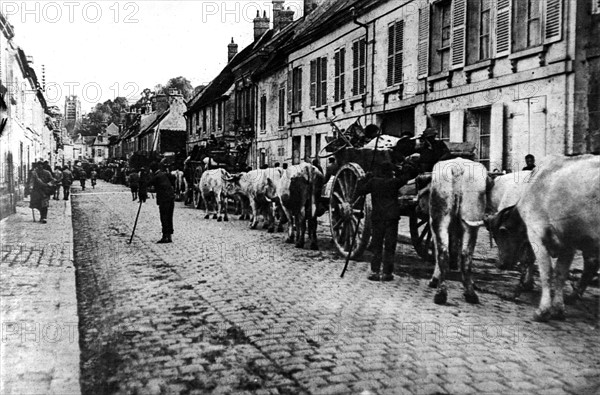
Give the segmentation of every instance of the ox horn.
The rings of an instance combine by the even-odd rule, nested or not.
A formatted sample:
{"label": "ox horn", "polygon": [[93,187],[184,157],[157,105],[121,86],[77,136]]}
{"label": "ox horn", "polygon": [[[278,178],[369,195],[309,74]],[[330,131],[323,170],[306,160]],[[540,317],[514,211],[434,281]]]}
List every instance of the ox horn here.
{"label": "ox horn", "polygon": [[470,221],[462,219],[464,220],[462,221],[470,227],[479,227],[484,225],[484,221],[483,220],[479,221]]}

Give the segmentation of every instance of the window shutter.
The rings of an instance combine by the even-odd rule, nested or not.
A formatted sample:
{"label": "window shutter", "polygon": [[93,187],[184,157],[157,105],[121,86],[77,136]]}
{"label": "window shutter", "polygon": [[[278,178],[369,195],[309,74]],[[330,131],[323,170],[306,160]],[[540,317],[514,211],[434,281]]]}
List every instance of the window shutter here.
{"label": "window shutter", "polygon": [[496,19],[496,43],[495,47],[496,57],[501,57],[510,54],[511,28],[511,0],[497,0]]}
{"label": "window shutter", "polygon": [[419,10],[419,21],[418,44],[418,78],[427,77],[429,64],[429,39],[430,9],[429,5],[427,5]]}
{"label": "window shutter", "polygon": [[293,111],[292,93],[293,83],[293,72],[291,68],[288,70],[287,89],[287,90],[288,111]]}
{"label": "window shutter", "polygon": [[454,0],[452,3],[452,38],[451,51],[452,69],[464,67],[465,61],[465,39],[466,17],[466,0]]}
{"label": "window shutter", "polygon": [[396,29],[395,23],[391,23],[388,28],[388,59],[387,82],[387,86],[392,86],[394,83],[394,65],[395,43],[395,39],[396,35],[395,31]]}
{"label": "window shutter", "polygon": [[310,63],[310,106],[315,106],[316,104],[316,94],[317,72],[317,64],[316,60],[312,60]]}
{"label": "window shutter", "polygon": [[358,85],[359,87],[359,45],[357,40],[353,44],[353,82],[352,95],[354,96],[359,94]]}
{"label": "window shutter", "polygon": [[340,100],[340,51],[336,51],[334,54],[334,101],[336,101]]}
{"label": "window shutter", "polygon": [[327,59],[328,58],[325,57],[321,58],[321,103],[319,104],[323,105],[327,104]]}
{"label": "window shutter", "polygon": [[303,71],[301,67],[299,67],[298,70],[298,93],[297,106],[297,110],[300,111],[302,110],[302,71]]}
{"label": "window shutter", "polygon": [[364,39],[359,40],[360,45],[359,49],[360,53],[360,75],[359,94],[363,94],[365,92],[366,84],[366,40]]}
{"label": "window shutter", "polygon": [[340,51],[340,95],[339,100],[344,99],[345,93],[345,48],[342,48]]}
{"label": "window shutter", "polygon": [[562,0],[548,0],[544,2],[545,6],[545,20],[544,39],[546,43],[550,43],[560,41],[561,37],[562,29]]}
{"label": "window shutter", "polygon": [[395,42],[396,46],[395,63],[395,68],[394,73],[395,75],[394,80],[394,84],[401,83],[403,78],[402,71],[403,73],[403,47],[404,21],[399,21],[396,25],[396,35]]}

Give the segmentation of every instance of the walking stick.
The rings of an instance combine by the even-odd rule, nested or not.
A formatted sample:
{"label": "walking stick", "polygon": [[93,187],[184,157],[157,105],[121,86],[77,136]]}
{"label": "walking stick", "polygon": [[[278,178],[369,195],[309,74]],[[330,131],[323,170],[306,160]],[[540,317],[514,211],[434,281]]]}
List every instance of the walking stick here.
{"label": "walking stick", "polygon": [[[347,255],[344,267],[340,277],[343,278],[349,264],[350,256],[355,245],[356,240],[360,225],[364,213],[364,209],[366,202],[366,198],[364,202],[360,212],[359,217],[357,224],[356,229],[353,236],[351,245]],[[381,133],[378,133],[376,140],[375,147],[369,169],[370,172],[373,166],[375,157],[378,147],[378,143]]]}
{"label": "walking stick", "polygon": [[32,208],[31,211],[32,209],[33,222],[36,222],[35,213],[35,209]]}
{"label": "walking stick", "polygon": [[136,217],[132,233],[129,241],[128,244],[131,244],[132,242],[137,225],[138,220],[143,202],[141,200],[140,203]]}

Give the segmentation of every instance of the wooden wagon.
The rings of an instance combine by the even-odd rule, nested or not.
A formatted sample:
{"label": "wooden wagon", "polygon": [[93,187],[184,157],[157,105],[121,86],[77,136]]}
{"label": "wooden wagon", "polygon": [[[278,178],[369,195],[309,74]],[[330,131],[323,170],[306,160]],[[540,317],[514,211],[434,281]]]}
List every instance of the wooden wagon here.
{"label": "wooden wagon", "polygon": [[[330,178],[323,191],[321,198],[324,203],[328,204],[330,225],[332,238],[338,251],[345,256],[350,252],[350,259],[359,259],[368,246],[371,235],[371,214],[372,208],[370,195],[360,196],[356,195],[357,184],[366,176],[366,172],[376,170],[382,163],[387,161],[395,163],[393,152],[390,148],[376,149],[370,147],[356,148],[352,147],[350,140],[341,133],[337,133],[321,151],[321,157],[335,156],[339,169],[336,174]],[[408,218],[412,245],[419,256],[427,261],[433,261],[433,246],[432,233],[429,226],[428,212],[418,209],[418,198],[419,176],[417,179],[409,181],[401,190],[399,200],[401,211],[401,216]],[[475,146],[470,143],[449,143],[449,149],[456,156],[473,158]],[[358,226],[358,232],[354,244],[352,239]]]}

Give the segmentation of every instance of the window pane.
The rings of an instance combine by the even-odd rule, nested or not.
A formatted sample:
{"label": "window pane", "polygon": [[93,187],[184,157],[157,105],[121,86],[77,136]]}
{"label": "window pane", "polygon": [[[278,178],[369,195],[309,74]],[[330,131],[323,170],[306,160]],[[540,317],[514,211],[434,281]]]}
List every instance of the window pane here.
{"label": "window pane", "polygon": [[481,29],[480,34],[483,35],[489,34],[490,30],[490,14],[489,10],[481,13]]}
{"label": "window pane", "polygon": [[540,20],[538,19],[534,19],[536,20],[531,20],[528,25],[528,46],[535,46],[540,44],[541,43],[541,39]]}

